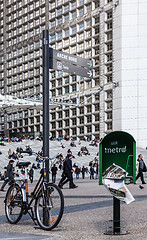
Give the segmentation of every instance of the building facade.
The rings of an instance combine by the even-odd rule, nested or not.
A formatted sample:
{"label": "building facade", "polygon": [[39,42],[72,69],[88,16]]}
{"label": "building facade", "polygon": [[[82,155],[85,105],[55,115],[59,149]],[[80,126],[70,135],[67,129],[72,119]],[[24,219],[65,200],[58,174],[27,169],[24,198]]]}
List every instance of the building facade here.
{"label": "building facade", "polygon": [[[22,98],[29,98],[42,97],[42,33],[43,29],[49,29],[50,35],[50,46],[55,49],[74,54],[87,59],[93,60],[94,68],[94,77],[92,80],[78,76],[52,70],[50,72],[50,98],[60,102],[77,103],[79,96],[79,78],[80,80],[80,98],[81,106],[77,107],[61,105],[52,110],[50,116],[50,135],[56,137],[63,135],[75,137],[82,137],[90,135],[92,137],[103,137],[104,134],[112,130],[112,47],[112,34],[114,5],[112,1],[108,0],[102,1],[95,0],[95,1],[84,0],[74,1],[61,0],[53,1],[42,0],[36,1],[26,0],[22,1],[16,0],[0,1],[0,19],[1,23],[0,32],[1,36],[0,41],[0,94],[10,94]],[[42,111],[25,109],[24,111],[14,109],[8,110],[2,109],[0,119],[0,133],[4,135],[15,135],[23,133],[30,134],[34,133],[39,134],[42,132]],[[99,92],[99,87],[111,83],[107,91]]]}
{"label": "building facade", "polygon": [[[102,137],[113,130],[125,130],[132,134],[138,142],[143,143],[146,139],[144,134],[145,124],[145,116],[141,117],[141,110],[147,114],[147,108],[143,103],[147,100],[145,95],[146,85],[144,80],[145,72],[142,68],[145,64],[145,49],[146,35],[142,36],[141,31],[146,22],[143,22],[146,16],[144,2],[135,1],[131,0],[127,1],[95,0],[39,0],[35,1],[29,0],[12,0],[4,1],[0,0],[0,94],[10,94],[22,98],[42,98],[42,30],[49,29],[50,41],[50,47],[59,50],[85,58],[93,61],[94,71],[94,76],[92,80],[60,71],[50,70],[50,99],[60,103],[59,107],[54,108],[50,112],[50,136],[57,137],[62,136],[77,137],[82,138],[85,136],[98,137]],[[42,134],[42,111],[38,110],[27,109],[22,111],[13,108],[9,110],[2,109],[0,117],[0,134],[6,135],[15,135],[23,133],[28,134]],[[81,103],[79,107],[71,105]],[[80,83],[80,98],[79,95],[79,81]],[[142,91],[144,94],[142,98]]]}

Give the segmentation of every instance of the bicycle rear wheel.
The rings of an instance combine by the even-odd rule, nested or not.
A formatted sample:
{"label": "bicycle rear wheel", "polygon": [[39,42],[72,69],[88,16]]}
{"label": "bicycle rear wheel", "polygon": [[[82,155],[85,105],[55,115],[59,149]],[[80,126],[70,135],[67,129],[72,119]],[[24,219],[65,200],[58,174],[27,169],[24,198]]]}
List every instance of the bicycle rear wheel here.
{"label": "bicycle rear wheel", "polygon": [[21,189],[19,185],[15,183],[9,187],[9,188],[6,195],[5,202],[5,213],[8,220],[11,224],[15,224],[21,219],[23,212],[23,198]]}
{"label": "bicycle rear wheel", "polygon": [[35,205],[35,210],[37,221],[40,227],[45,230],[50,230],[56,227],[60,221],[62,217],[64,209],[64,199],[63,194],[59,187],[56,185],[52,183],[48,183],[46,187],[46,189],[43,193],[41,192],[39,196],[36,200]]}

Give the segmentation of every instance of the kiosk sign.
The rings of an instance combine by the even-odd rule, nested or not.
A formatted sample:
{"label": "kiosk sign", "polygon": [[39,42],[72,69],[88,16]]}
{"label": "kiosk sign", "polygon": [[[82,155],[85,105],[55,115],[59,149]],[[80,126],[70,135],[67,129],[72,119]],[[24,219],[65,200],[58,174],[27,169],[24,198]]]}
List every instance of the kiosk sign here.
{"label": "kiosk sign", "polygon": [[99,151],[99,183],[101,186],[102,182],[102,175],[105,171],[108,168],[113,164],[115,164],[121,167],[126,170],[127,173],[128,171],[128,176],[133,178],[133,182],[135,182],[136,172],[136,143],[134,139],[129,133],[121,131],[114,131],[105,136],[101,143],[100,142]]}

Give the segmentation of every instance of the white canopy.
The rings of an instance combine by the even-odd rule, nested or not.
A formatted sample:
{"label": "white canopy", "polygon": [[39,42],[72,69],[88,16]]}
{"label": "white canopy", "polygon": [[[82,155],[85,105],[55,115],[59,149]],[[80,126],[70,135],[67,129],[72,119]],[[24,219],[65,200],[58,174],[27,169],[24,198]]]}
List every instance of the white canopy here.
{"label": "white canopy", "polygon": [[[14,96],[6,95],[1,95],[0,93],[0,108],[10,108],[8,109],[13,108],[30,109],[34,109],[43,110],[43,106],[42,101],[38,100],[26,99],[21,99]],[[50,104],[50,109],[52,109],[56,107],[57,107],[57,105],[50,103],[49,106]]]}

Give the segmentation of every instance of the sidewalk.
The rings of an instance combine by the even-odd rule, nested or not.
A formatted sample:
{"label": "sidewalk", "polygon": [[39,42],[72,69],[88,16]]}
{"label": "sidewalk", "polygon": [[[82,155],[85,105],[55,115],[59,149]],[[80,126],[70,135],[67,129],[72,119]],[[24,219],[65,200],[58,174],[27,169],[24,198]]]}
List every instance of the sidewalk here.
{"label": "sidewalk", "polygon": [[23,217],[18,224],[14,225],[9,224],[6,219],[4,209],[4,200],[5,192],[0,192],[0,239],[11,239],[15,240],[19,239],[24,240],[33,239],[37,240],[40,239],[50,240],[48,239],[63,240],[95,240],[97,239],[102,240],[119,239],[132,240],[136,240],[146,239],[147,233],[147,185],[144,185],[144,189],[139,189],[139,180],[137,185],[129,185],[128,187],[136,201],[128,205],[123,203],[121,205],[121,225],[125,228],[121,229],[127,231],[131,232],[127,235],[115,236],[106,235],[104,234],[112,224],[112,218],[113,206],[112,208],[113,201],[112,197],[109,193],[104,186],[99,186],[96,180],[89,180],[88,178],[83,180],[82,179],[74,180],[78,188],[74,189],[68,189],[68,183],[63,190],[64,197],[65,201],[65,205],[64,214],[61,221],[58,226],[53,230],[49,232],[34,228],[34,224],[28,215]]}

